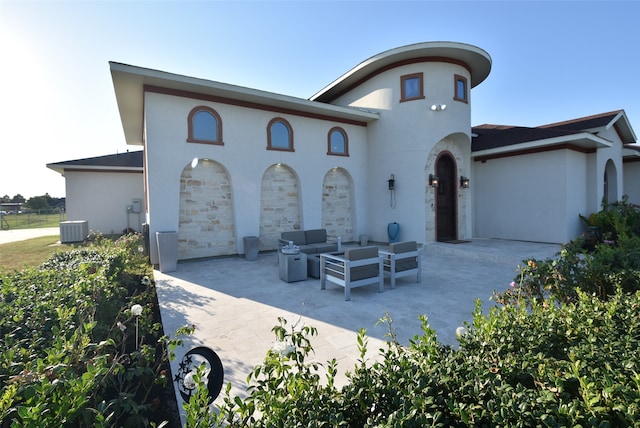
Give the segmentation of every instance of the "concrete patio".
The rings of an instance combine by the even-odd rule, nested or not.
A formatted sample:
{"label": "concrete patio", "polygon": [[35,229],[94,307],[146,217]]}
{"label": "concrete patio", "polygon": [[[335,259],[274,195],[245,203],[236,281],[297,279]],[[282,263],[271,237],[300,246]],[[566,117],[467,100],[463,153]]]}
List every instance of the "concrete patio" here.
{"label": "concrete patio", "polygon": [[329,283],[326,290],[320,290],[320,281],[316,279],[290,283],[280,280],[277,253],[261,253],[256,261],[248,261],[243,258],[214,259],[179,263],[175,272],[168,273],[154,272],[165,333],[173,336],[177,328],[184,325],[196,325],[196,332],[185,340],[185,346],[178,349],[172,367],[174,375],[184,353],[195,346],[206,346],[218,353],[224,367],[224,387],[232,382],[232,394],[244,395],[247,376],[253,366],[260,364],[275,338],[271,330],[278,322],[278,317],[285,317],[291,326],[297,322],[317,328],[318,335],[312,338],[316,361],[325,362],[333,358],[338,361],[338,386],[346,382],[345,372],[352,370],[359,357],[356,338],[359,328],[367,329],[369,358],[375,359],[387,336],[388,328],[377,321],[387,313],[393,321],[393,328],[400,343],[407,344],[409,339],[421,333],[419,315],[426,315],[441,344],[456,345],[455,329],[469,321],[477,298],[483,302],[484,312],[495,303],[490,298],[494,290],[504,290],[515,277],[517,265],[530,258],[543,259],[554,256],[560,249],[560,245],[488,239],[475,239],[461,244],[427,243],[423,252],[422,283],[415,283],[415,277],[399,278],[396,289],[391,290],[387,278],[384,292],[379,294],[376,285],[353,289],[350,301],[344,301],[344,289]]}

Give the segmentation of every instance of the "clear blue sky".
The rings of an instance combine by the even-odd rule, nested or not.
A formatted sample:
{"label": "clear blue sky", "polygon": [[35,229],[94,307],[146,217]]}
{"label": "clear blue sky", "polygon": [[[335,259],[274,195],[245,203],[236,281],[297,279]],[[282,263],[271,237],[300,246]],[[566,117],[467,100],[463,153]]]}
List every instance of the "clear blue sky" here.
{"label": "clear blue sky", "polygon": [[624,108],[636,133],[640,138],[640,95],[638,75],[640,68],[640,2],[544,1],[533,2],[391,1],[103,1],[0,1],[0,196],[20,194],[28,198],[48,193],[56,198],[64,196],[64,179],[45,164],[140,149],[125,144],[108,65],[112,61],[229,83],[303,98],[307,98],[362,61],[387,49],[424,41],[453,41],[471,44],[486,50],[493,58],[493,67],[488,79],[472,91],[472,122],[535,126]]}

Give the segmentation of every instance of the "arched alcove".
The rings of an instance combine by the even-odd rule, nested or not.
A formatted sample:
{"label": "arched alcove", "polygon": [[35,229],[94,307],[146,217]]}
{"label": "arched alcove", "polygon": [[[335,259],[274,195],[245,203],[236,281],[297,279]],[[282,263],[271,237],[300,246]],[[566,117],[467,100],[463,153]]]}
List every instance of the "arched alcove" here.
{"label": "arched alcove", "polygon": [[178,260],[235,254],[237,250],[230,176],[227,171],[220,163],[205,158],[184,167],[180,179],[180,194],[178,244]]}
{"label": "arched alcove", "polygon": [[604,186],[603,195],[607,203],[612,203],[617,201],[618,197],[618,191],[617,170],[614,162],[610,158],[605,165],[604,182]]}
{"label": "arched alcove", "polygon": [[332,168],[325,176],[323,181],[322,200],[322,227],[327,229],[327,234],[335,236],[340,236],[344,242],[349,242],[354,240],[354,211],[352,176],[344,168]]}
{"label": "arched alcove", "polygon": [[267,250],[277,249],[281,231],[301,230],[301,209],[298,178],[294,171],[286,165],[276,164],[266,170],[261,181],[260,210],[260,250]]}

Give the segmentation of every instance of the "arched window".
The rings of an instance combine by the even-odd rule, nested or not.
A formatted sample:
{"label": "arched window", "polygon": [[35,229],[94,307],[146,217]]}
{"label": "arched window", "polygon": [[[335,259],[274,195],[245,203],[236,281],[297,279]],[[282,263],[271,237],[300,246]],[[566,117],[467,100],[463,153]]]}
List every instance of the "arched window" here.
{"label": "arched window", "polygon": [[293,131],[290,124],[284,118],[274,118],[269,123],[267,129],[267,139],[268,141],[267,150],[294,151],[293,140]]}
{"label": "arched window", "polygon": [[222,122],[217,112],[209,107],[200,106],[191,110],[188,117],[188,142],[210,144],[223,145],[222,136]]}
{"label": "arched window", "polygon": [[342,128],[338,127],[334,127],[329,131],[328,136],[328,155],[349,156],[348,145],[348,138],[346,132]]}

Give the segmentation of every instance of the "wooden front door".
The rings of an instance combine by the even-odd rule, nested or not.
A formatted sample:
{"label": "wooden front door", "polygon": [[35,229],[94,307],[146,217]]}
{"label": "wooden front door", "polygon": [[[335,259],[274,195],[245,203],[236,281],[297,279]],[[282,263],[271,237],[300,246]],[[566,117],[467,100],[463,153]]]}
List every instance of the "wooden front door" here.
{"label": "wooden front door", "polygon": [[438,188],[436,190],[436,219],[437,241],[447,241],[457,239],[457,207],[456,202],[457,184],[455,170],[455,163],[451,156],[445,154],[438,158],[436,166],[436,173],[439,180]]}

